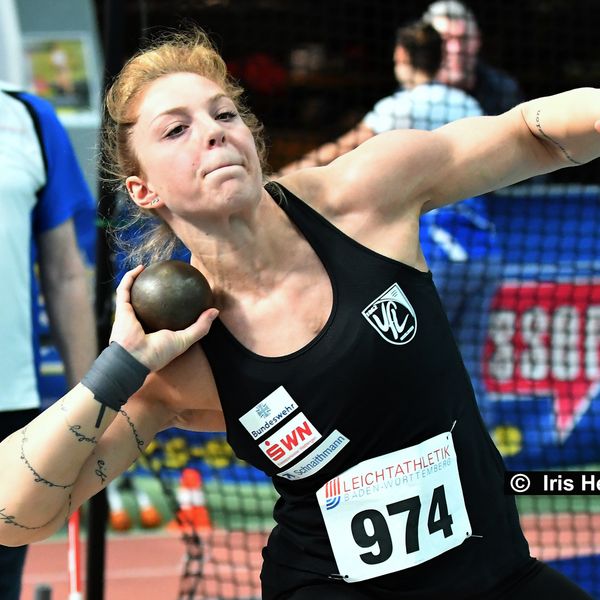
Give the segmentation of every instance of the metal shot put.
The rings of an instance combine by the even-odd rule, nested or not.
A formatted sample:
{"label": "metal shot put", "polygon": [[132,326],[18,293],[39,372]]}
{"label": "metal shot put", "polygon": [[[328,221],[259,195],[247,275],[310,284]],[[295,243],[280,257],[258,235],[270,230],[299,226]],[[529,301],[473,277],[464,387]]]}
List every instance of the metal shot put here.
{"label": "metal shot put", "polygon": [[169,260],[149,265],[136,279],[131,290],[131,303],[145,331],[149,333],[162,329],[179,330],[184,329],[196,321],[200,314],[212,306],[213,298],[211,289],[206,279],[199,270],[187,263],[176,260]]}

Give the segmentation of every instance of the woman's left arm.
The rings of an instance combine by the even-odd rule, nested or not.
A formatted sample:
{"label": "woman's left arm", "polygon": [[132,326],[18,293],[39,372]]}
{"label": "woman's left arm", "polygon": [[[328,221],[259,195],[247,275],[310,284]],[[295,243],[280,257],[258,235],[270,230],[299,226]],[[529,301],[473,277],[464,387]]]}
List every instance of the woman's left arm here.
{"label": "woman's left arm", "polygon": [[561,168],[586,163],[600,155],[600,89],[582,88],[526,102],[501,115],[466,118],[448,124],[433,131],[399,130],[379,134],[325,167],[302,172],[305,179],[318,181],[329,199],[326,209],[333,213],[373,210],[386,222],[423,212],[470,197],[492,191]]}
{"label": "woman's left arm", "polygon": [[590,88],[580,88],[556,95],[535,100],[520,105],[523,118],[529,129],[533,134],[547,149],[551,157],[550,165],[553,170],[564,167],[584,164],[600,156],[600,89]]}
{"label": "woman's left arm", "polygon": [[580,88],[555,95],[536,99],[526,102],[497,117],[485,117],[454,122],[435,131],[439,150],[448,152],[449,160],[440,159],[445,168],[440,169],[435,185],[429,192],[429,200],[425,205],[425,210],[465,198],[494,190],[542,174],[563,168],[582,165],[600,156],[600,89]]}

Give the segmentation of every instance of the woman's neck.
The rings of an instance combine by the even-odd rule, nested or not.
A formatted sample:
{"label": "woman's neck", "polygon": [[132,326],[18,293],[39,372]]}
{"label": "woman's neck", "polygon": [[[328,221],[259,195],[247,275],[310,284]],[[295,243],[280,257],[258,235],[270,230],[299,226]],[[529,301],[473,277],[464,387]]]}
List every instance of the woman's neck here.
{"label": "woman's neck", "polygon": [[232,215],[207,227],[185,221],[178,224],[174,224],[174,228],[192,255],[192,264],[202,271],[215,291],[219,293],[235,294],[242,293],[254,293],[258,295],[276,286],[278,282],[297,266],[294,257],[292,239],[299,234],[285,214],[264,189],[260,201],[250,210]]}

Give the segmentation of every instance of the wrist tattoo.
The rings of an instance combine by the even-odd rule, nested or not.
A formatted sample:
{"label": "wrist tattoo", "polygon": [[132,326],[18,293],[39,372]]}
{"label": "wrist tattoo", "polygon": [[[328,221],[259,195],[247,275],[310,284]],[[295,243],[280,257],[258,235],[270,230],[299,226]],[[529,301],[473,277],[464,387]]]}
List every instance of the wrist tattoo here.
{"label": "wrist tattoo", "polygon": [[79,431],[82,429],[81,425],[71,425],[67,417],[69,411],[65,406],[65,401],[63,397],[60,404],[60,410],[64,413],[64,418],[67,425],[69,429],[76,437],[79,442],[86,442],[91,443],[95,445],[97,444],[97,440],[95,436],[89,437]]}
{"label": "wrist tattoo", "polygon": [[98,460],[97,461],[97,467],[95,471],[95,474],[99,477],[100,477],[102,485],[104,486],[106,482],[107,476],[107,474],[105,470],[106,465],[105,461],[104,461],[100,459]]}
{"label": "wrist tattoo", "polygon": [[143,451],[144,441],[140,437],[134,424],[124,409],[120,409],[120,413],[125,417],[129,425],[135,439],[136,445],[139,453],[143,455]]}
{"label": "wrist tattoo", "polygon": [[576,165],[584,164],[576,160],[571,156],[567,150],[562,144],[545,133],[542,128],[540,119],[541,109],[538,109],[536,113],[536,127],[540,135],[552,143],[559,148],[567,160]]}
{"label": "wrist tattoo", "polygon": [[36,471],[28,460],[25,455],[24,448],[26,440],[27,442],[26,433],[26,428],[23,428],[22,432],[21,449],[21,453],[20,457],[25,463],[28,468],[34,476],[35,483],[41,483],[51,488],[55,488],[66,489],[70,488],[74,486],[75,482],[65,485],[54,483],[48,480],[43,477]]}

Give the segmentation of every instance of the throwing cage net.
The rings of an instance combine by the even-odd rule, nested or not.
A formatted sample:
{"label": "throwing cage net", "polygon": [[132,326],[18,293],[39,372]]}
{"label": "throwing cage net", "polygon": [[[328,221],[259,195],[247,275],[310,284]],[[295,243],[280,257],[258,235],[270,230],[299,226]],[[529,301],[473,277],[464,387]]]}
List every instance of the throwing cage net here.
{"label": "throwing cage net", "polygon": [[[518,495],[517,500],[532,554],[550,563],[600,599],[600,484],[590,475],[589,494],[571,495],[564,485],[570,471],[600,471],[600,182],[597,163],[552,174],[423,217],[421,237],[426,254],[472,379],[484,420],[510,471],[559,471],[552,495]],[[434,126],[440,118],[450,120],[473,107],[464,105],[439,106],[439,95],[428,104],[419,95],[400,96],[393,61],[397,29],[421,17],[430,3],[418,0],[338,0],[327,2],[308,0],[149,0],[127,3],[128,23],[140,25],[140,39],[185,23],[198,25],[208,32],[247,91],[248,104],[267,127],[271,169],[276,172],[366,123],[375,135],[387,127]],[[129,476],[170,519],[180,520],[188,557],[182,576],[180,598],[245,599],[260,598],[259,574],[262,547],[273,524],[271,515],[276,496],[268,478],[236,458],[222,435],[169,430],[160,435]],[[474,0],[469,2],[480,36],[479,62],[470,85],[462,84],[485,114],[506,109],[521,100],[597,83],[600,75],[596,44],[600,7],[594,0],[525,0],[515,3]],[[468,31],[440,40],[451,63],[450,44],[464,47]],[[136,50],[131,40],[121,40],[126,55]],[[405,93],[418,88],[407,83]]]}

